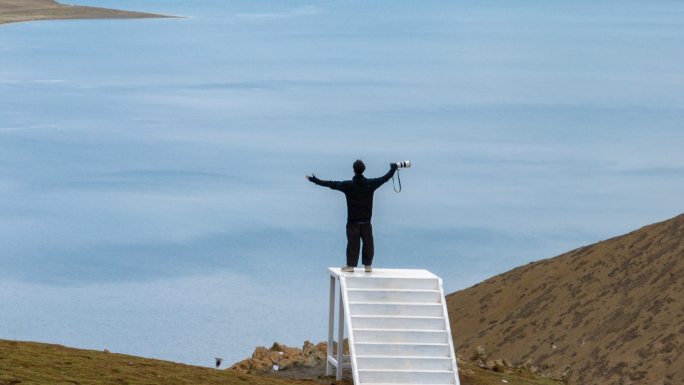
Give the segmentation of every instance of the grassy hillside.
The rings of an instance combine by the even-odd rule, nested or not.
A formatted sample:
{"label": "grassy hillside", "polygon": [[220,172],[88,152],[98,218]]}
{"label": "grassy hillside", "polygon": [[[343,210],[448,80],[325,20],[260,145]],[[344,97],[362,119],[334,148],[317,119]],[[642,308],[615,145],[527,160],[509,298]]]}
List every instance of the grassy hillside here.
{"label": "grassy hillside", "polygon": [[[299,380],[288,378],[286,372],[277,372],[280,377],[251,375],[232,371],[193,366],[120,354],[70,348],[59,345],[30,342],[0,340],[0,385],[31,384],[73,384],[80,385],[93,384],[213,384],[236,385],[312,385],[312,380]],[[505,379],[509,385],[560,385],[552,380],[534,376],[528,373],[518,373],[504,374],[465,365],[460,371],[461,385],[500,385]],[[336,382],[326,377],[323,381],[337,385],[352,385],[345,381]]]}
{"label": "grassy hillside", "polygon": [[572,251],[557,257],[529,264],[494,277],[470,288],[448,295],[447,299],[455,349],[465,357],[478,345],[482,345],[493,356],[507,358],[514,363],[521,363],[529,359],[545,373],[553,374],[566,365],[572,365],[574,372],[571,384],[679,384],[684,382],[684,280],[684,214],[667,221],[647,226],[631,233]]}
{"label": "grassy hillside", "polygon": [[287,378],[263,377],[237,373],[224,370],[218,370],[126,355],[70,348],[59,345],[0,340],[0,385],[29,384],[155,384],[217,384],[240,385],[284,385],[311,384],[311,382],[299,381]]}
{"label": "grassy hillside", "polygon": [[[462,385],[501,385],[505,384],[512,385],[563,385],[562,383],[546,378],[535,376],[528,374],[504,374],[478,368],[468,367],[470,371],[464,370],[459,370],[459,378]],[[506,383],[503,382],[505,379]]]}

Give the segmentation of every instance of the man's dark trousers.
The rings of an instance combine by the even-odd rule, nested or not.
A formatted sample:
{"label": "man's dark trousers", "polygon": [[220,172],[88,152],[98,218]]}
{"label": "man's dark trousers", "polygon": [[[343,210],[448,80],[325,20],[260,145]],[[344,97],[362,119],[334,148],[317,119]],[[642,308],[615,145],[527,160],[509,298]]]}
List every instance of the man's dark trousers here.
{"label": "man's dark trousers", "polygon": [[372,262],[374,254],[374,249],[372,229],[371,223],[365,223],[361,224],[348,222],[346,228],[348,242],[347,249],[347,266],[353,267],[357,267],[358,263],[361,241],[363,241],[362,258],[363,265],[372,265]]}

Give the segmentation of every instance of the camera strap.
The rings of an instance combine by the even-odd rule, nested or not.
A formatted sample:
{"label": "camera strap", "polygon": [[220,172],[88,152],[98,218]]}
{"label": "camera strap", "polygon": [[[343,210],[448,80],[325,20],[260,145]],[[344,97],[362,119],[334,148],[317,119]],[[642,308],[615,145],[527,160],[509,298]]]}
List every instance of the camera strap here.
{"label": "camera strap", "polygon": [[399,169],[397,169],[396,174],[398,180],[399,190],[396,189],[394,179],[394,174],[392,178],[393,182],[393,186],[394,190],[396,193],[400,193],[401,191],[401,183],[400,178]]}

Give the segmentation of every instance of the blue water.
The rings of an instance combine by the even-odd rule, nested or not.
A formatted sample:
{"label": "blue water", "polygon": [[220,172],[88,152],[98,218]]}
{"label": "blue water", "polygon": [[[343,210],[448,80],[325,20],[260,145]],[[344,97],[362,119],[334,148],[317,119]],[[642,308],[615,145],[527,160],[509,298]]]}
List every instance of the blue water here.
{"label": "blue water", "polygon": [[376,192],[374,218],[377,267],[427,269],[443,277],[446,291],[455,291],[512,268],[605,239],[684,212],[684,155],[684,2],[445,1],[441,2],[277,2],[80,0],[76,4],[191,16],[184,19],[59,21],[0,26],[0,338],[40,341],[210,366],[216,356],[233,363],[250,355],[256,346],[278,342],[296,346],[326,339],[328,267],[344,265],[346,208],[342,194],[314,186],[303,178],[312,172],[322,179],[350,179],[354,159],[364,159],[369,177],[383,175],[392,161],[412,160],[413,168],[401,172],[404,192],[395,194],[390,183]]}

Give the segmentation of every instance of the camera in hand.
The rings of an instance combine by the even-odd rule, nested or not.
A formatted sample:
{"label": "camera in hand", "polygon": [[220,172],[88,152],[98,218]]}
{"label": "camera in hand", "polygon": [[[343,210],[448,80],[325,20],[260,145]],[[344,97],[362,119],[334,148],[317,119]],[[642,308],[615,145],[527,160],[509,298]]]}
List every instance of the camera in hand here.
{"label": "camera in hand", "polygon": [[402,162],[396,162],[397,170],[396,175],[398,179],[399,190],[397,190],[395,185],[394,182],[394,175],[392,178],[394,191],[398,193],[401,192],[401,181],[399,175],[398,169],[401,168],[407,168],[411,167],[411,164],[409,160]]}

